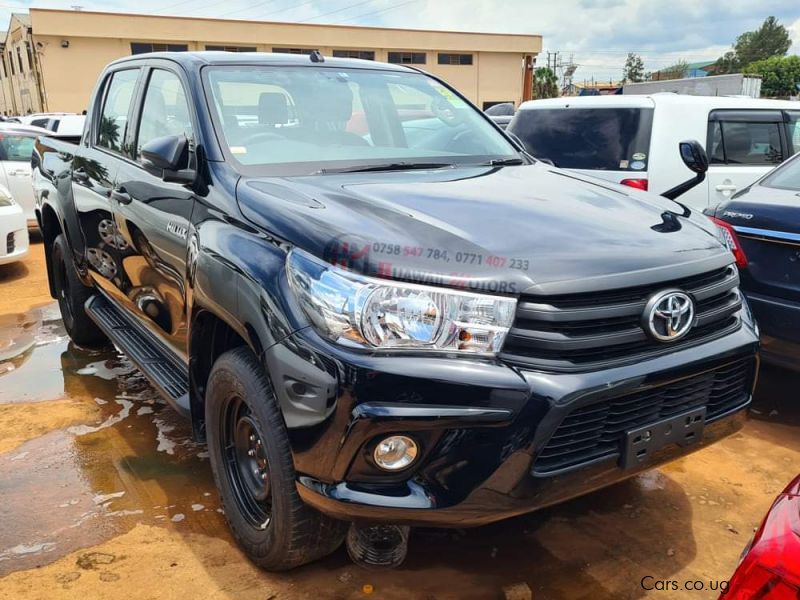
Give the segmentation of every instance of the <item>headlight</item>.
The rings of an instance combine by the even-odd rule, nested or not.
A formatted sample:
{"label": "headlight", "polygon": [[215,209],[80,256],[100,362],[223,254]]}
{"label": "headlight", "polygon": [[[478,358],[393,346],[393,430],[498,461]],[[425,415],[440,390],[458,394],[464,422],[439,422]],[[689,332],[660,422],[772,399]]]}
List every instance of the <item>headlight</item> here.
{"label": "headlight", "polygon": [[366,277],[351,273],[319,260],[302,250],[293,249],[286,260],[289,283],[303,309],[318,331],[333,341],[350,346],[375,349],[406,349],[476,353],[495,353],[499,351],[513,321],[516,304],[515,299]]}
{"label": "headlight", "polygon": [[0,207],[6,207],[11,206],[15,204],[13,197],[4,189],[0,188]]}

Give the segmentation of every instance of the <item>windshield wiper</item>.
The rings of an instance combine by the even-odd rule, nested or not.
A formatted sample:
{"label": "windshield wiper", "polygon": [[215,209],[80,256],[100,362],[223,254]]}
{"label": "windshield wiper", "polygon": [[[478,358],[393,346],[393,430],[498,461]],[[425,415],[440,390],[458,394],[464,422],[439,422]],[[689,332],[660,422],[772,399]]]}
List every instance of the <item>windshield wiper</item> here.
{"label": "windshield wiper", "polygon": [[505,158],[492,159],[483,163],[480,163],[480,166],[510,166],[527,164],[523,159],[515,157],[511,157]]}
{"label": "windshield wiper", "polygon": [[322,168],[314,174],[349,173],[379,171],[393,171],[421,169],[435,169],[453,167],[452,163],[437,163],[421,162],[417,163],[409,162],[395,162],[372,165],[368,165],[334,168]]}

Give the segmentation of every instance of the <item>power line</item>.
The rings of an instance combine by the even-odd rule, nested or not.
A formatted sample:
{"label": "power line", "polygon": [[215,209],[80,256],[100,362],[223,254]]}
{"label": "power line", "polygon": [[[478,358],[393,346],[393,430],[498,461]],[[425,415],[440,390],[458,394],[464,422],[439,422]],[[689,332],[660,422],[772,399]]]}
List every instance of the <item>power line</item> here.
{"label": "power line", "polygon": [[341,12],[366,4],[373,2],[375,0],[365,0],[325,13],[319,14],[315,16],[304,19],[297,22],[306,22],[310,20],[319,18]]}
{"label": "power line", "polygon": [[355,19],[359,19],[370,16],[394,10],[415,2],[417,2],[420,0],[408,0],[405,2],[403,2],[392,7],[388,7],[383,9],[359,15],[345,19],[346,20],[335,22],[338,23],[346,23]]}
{"label": "power line", "polygon": [[265,5],[274,2],[274,0],[266,0],[253,5],[246,5],[242,8],[223,13],[218,16],[223,17],[227,16],[247,10],[251,10]]}

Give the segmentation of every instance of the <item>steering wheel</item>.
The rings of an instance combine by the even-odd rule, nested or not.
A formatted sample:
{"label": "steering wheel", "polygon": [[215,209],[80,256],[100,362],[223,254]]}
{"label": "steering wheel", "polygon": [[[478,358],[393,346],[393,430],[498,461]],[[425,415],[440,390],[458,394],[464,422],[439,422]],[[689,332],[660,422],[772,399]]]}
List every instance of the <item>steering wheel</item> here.
{"label": "steering wheel", "polygon": [[474,131],[466,129],[456,133],[447,144],[447,151],[457,151],[455,152],[463,151],[463,147],[465,146],[469,147],[470,143],[474,145],[478,139]]}
{"label": "steering wheel", "polygon": [[434,101],[431,106],[431,110],[435,116],[447,125],[451,127],[455,127],[463,122],[463,117],[461,112],[443,98]]}
{"label": "steering wheel", "polygon": [[285,138],[279,134],[272,132],[260,132],[248,137],[243,141],[243,145],[248,145],[257,143],[260,141],[272,140],[277,139],[283,140]]}

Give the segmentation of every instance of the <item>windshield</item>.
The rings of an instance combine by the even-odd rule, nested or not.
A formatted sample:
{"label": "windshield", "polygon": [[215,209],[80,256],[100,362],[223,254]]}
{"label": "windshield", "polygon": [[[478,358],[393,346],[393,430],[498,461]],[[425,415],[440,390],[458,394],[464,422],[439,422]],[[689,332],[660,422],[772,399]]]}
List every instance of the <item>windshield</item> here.
{"label": "windshield", "polygon": [[448,88],[426,75],[393,71],[312,67],[235,66],[231,67],[210,67],[204,70],[218,129],[229,154],[243,171],[279,175],[312,173],[328,168],[367,166],[385,163],[409,163],[466,164],[519,156],[512,144],[474,109]]}
{"label": "windshield", "polygon": [[652,122],[652,109],[630,108],[603,108],[599,109],[569,108],[557,109],[527,109],[519,111],[507,129],[520,138],[529,152],[536,158],[551,160],[556,166],[561,168],[641,172],[647,170]]}

